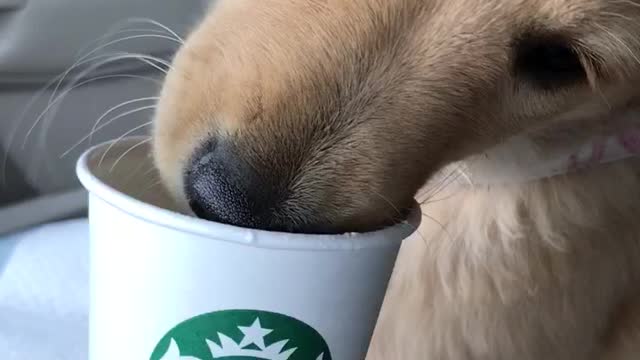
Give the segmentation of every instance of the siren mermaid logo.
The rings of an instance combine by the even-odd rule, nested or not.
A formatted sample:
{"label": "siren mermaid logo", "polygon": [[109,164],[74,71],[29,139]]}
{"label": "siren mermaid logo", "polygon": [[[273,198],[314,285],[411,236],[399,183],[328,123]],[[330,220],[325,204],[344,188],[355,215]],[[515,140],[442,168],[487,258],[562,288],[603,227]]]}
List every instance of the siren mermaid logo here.
{"label": "siren mermaid logo", "polygon": [[332,360],[328,346],[320,334],[310,326],[296,319],[276,313],[248,310],[228,310],[201,315],[179,324],[163,337],[151,355],[151,360]]}

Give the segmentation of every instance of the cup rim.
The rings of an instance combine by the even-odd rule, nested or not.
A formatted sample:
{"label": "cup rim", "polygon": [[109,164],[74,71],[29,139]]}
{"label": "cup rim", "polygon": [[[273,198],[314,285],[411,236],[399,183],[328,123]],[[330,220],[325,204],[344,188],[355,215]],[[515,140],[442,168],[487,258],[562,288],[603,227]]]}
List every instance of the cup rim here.
{"label": "cup rim", "polygon": [[[351,233],[331,235],[327,234],[302,234],[270,231],[245,228],[210,221],[186,215],[141,201],[128,194],[118,191],[95,175],[93,171],[92,160],[116,141],[109,141],[92,147],[84,152],[77,162],[76,173],[82,185],[87,189],[90,194],[132,216],[155,225],[203,237],[255,247],[289,250],[326,251],[345,251],[397,246],[417,230],[421,221],[421,211],[419,205],[415,203],[406,221],[376,231],[361,233]],[[145,137],[129,137],[125,139],[121,139],[111,148],[124,147],[129,147],[140,142]],[[150,145],[147,143],[142,146],[150,150]]]}

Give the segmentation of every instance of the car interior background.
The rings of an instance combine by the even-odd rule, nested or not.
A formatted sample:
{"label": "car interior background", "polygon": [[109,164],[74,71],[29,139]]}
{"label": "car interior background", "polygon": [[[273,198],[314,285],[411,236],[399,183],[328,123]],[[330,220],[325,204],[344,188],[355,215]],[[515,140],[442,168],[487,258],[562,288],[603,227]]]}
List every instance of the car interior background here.
{"label": "car interior background", "polygon": [[148,131],[154,103],[164,72],[180,41],[208,5],[209,0],[0,0],[0,360],[59,359],[69,360],[86,358],[86,270],[87,230],[85,217],[87,196],[75,176],[75,163],[82,152],[92,145],[124,135],[133,135]]}

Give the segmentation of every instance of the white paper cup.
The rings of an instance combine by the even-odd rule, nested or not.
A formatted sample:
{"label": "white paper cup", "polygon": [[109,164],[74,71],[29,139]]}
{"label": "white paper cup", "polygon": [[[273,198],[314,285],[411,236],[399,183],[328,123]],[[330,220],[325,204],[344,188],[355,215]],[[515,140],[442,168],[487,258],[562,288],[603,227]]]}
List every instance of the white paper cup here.
{"label": "white paper cup", "polygon": [[140,138],[132,138],[113,145],[105,144],[89,150],[79,161],[77,170],[80,180],[90,193],[89,211],[91,235],[90,360],[256,359],[267,360],[362,360],[365,356],[401,242],[415,231],[421,218],[417,207],[407,222],[376,232],[362,234],[328,235],[303,235],[250,230],[202,220],[171,211],[171,200],[156,181],[147,143]]}

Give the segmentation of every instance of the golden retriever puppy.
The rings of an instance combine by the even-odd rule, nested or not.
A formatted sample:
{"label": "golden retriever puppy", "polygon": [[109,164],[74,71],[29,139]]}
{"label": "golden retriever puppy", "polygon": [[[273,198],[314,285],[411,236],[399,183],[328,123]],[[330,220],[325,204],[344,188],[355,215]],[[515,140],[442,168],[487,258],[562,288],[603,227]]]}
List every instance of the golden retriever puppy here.
{"label": "golden retriever puppy", "polygon": [[221,0],[214,5],[177,55],[165,83],[154,122],[154,159],[166,187],[200,217],[247,227],[309,233],[377,230],[402,218],[420,189],[425,189],[423,225],[416,237],[406,241],[399,258],[368,357],[373,360],[584,360],[640,359],[640,164],[638,160],[640,87],[640,0]]}

